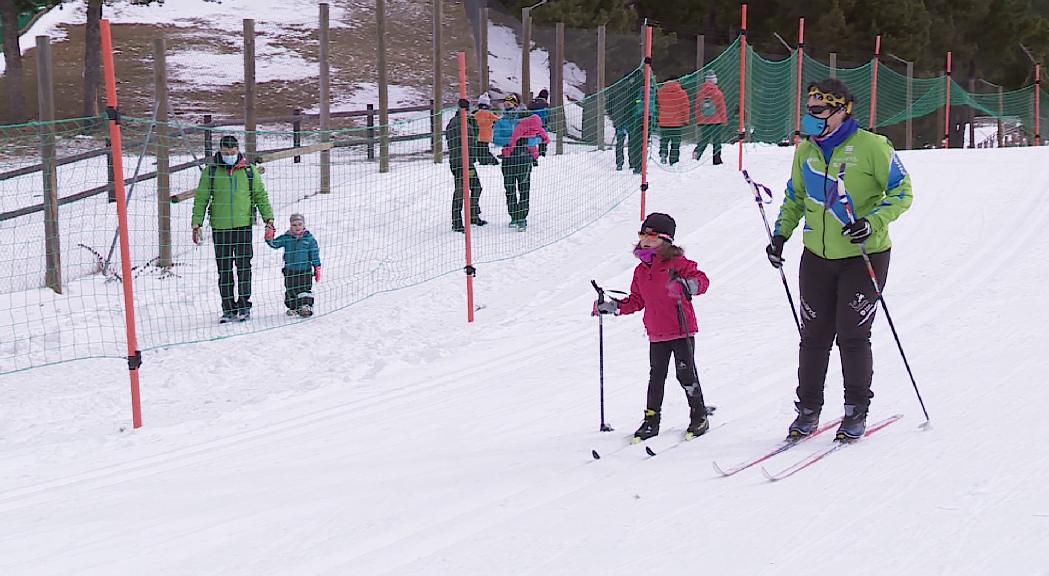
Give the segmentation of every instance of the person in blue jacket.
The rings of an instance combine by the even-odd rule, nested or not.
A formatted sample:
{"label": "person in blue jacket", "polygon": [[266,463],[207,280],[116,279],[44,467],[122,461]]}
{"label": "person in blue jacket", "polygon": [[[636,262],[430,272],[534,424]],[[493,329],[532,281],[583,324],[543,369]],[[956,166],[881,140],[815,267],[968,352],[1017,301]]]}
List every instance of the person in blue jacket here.
{"label": "person in blue jacket", "polygon": [[291,215],[289,230],[277,237],[265,242],[272,248],[285,250],[283,255],[284,265],[282,270],[285,282],[285,292],[284,301],[289,316],[298,315],[304,317],[312,316],[314,301],[312,290],[313,281],[321,282],[321,263],[319,253],[319,246],[313,235],[306,229],[304,215],[296,213]]}

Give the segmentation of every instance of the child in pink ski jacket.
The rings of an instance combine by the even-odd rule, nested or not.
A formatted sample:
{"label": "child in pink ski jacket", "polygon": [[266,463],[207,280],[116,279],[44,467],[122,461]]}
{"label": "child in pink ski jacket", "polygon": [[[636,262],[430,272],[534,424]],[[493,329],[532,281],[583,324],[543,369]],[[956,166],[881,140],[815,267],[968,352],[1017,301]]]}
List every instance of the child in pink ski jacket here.
{"label": "child in pink ski jacket", "polygon": [[515,146],[525,145],[533,160],[537,160],[540,154],[539,143],[549,143],[550,139],[543,125],[542,119],[538,115],[530,114],[521,118],[514,129],[508,146],[504,147],[500,154],[505,158],[510,158],[514,151]]}
{"label": "child in pink ski jacket", "polygon": [[701,435],[709,429],[707,411],[695,366],[694,353],[694,335],[699,331],[691,300],[692,296],[704,294],[709,286],[709,280],[693,261],[685,257],[682,249],[672,243],[677,224],[668,214],[652,213],[644,221],[634,253],[641,261],[635,269],[629,296],[622,300],[610,300],[594,306],[594,314],[624,315],[644,310],[644,323],[650,342],[650,375],[644,421],[634,435],[635,443],[658,435],[666,379],[670,357],[674,355],[676,377],[685,391],[690,408],[690,423],[686,431],[686,440]]}

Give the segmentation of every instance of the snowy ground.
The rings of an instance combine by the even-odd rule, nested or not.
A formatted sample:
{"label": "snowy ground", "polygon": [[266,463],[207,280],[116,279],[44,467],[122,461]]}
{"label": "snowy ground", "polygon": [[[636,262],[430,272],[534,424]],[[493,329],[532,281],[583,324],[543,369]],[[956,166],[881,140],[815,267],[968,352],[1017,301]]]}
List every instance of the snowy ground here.
{"label": "snowy ground", "polygon": [[[543,574],[842,574],[1046,575],[1049,564],[1049,461],[1040,445],[1049,434],[1044,387],[1047,309],[1040,304],[1046,282],[1049,158],[1045,149],[912,151],[901,155],[915,178],[915,206],[892,228],[895,245],[886,298],[935,424],[928,432],[884,318],[875,326],[875,419],[902,411],[904,421],[786,481],[769,485],[755,469],[728,479],[715,478],[709,462],[734,463],[778,441],[791,417],[797,339],[779,280],[764,258],[764,230],[748,191],[730,165],[675,173],[653,168],[648,209],[671,212],[678,220],[678,240],[713,280],[711,291],[697,300],[699,372],[709,401],[719,406],[710,435],[647,461],[638,446],[594,463],[590,449],[613,450],[635,428],[643,407],[648,351],[638,316],[606,321],[606,415],[617,431],[597,433],[597,322],[589,316],[592,277],[610,288],[626,288],[635,262],[630,254],[639,215],[636,195],[575,233],[529,254],[479,267],[477,322],[466,325],[463,276],[456,274],[376,297],[296,327],[149,353],[142,374],[146,427],[130,432],[126,376],[117,360],[89,360],[0,376],[0,574]],[[790,161],[790,149],[748,148],[748,166],[754,176],[780,191]],[[687,423],[683,393],[670,381],[658,449],[672,443]],[[828,381],[828,414],[839,411],[840,371],[833,360]],[[482,244],[507,232],[499,216],[476,236]],[[801,246],[791,241],[786,255],[793,290]],[[819,440],[769,463],[775,470],[826,441]],[[418,239],[440,244],[450,233],[435,225]],[[593,190],[589,173],[564,185]],[[524,236],[543,235],[542,218]],[[485,211],[500,214],[495,193]]]}

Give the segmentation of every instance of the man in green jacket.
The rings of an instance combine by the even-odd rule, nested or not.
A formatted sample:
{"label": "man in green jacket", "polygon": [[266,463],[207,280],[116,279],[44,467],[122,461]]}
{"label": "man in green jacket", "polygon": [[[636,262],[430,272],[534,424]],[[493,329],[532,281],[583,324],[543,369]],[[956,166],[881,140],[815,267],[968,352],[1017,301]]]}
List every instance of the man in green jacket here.
{"label": "man in green jacket", "polygon": [[[204,169],[195,195],[192,219],[193,241],[200,246],[202,242],[202,226],[206,212],[210,217],[218,271],[222,311],[221,324],[235,320],[244,321],[250,318],[251,302],[251,260],[253,256],[252,229],[256,208],[266,223],[266,239],[271,240],[275,234],[272,209],[261,177],[238,151],[238,141],[231,135],[222,136],[219,150]],[[233,267],[237,269],[239,299],[235,299]]]}
{"label": "man in green jacket", "polygon": [[[782,247],[804,216],[803,241],[804,249],[799,272],[802,328],[800,345],[796,410],[799,414],[789,428],[788,439],[800,439],[810,434],[818,427],[830,350],[836,335],[840,354],[844,385],[845,415],[836,435],[840,441],[851,441],[863,436],[870,399],[873,368],[870,334],[877,307],[877,294],[861,251],[868,253],[880,288],[884,288],[888,269],[891,244],[887,227],[912,204],[911,180],[887,138],[861,129],[851,115],[854,99],[842,81],[828,79],[809,85],[806,117],[802,121],[802,133],[807,136],[795,150],[792,173],[767,255],[774,268],[783,266]],[[839,172],[843,166],[849,207],[840,200]]]}

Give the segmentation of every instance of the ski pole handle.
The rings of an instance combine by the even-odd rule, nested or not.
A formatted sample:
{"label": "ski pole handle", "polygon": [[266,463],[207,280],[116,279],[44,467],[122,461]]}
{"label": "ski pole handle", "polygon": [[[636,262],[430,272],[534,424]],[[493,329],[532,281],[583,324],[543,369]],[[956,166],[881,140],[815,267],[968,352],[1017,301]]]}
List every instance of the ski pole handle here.
{"label": "ski pole handle", "polygon": [[[773,197],[771,190],[765,185],[758,183],[751,179],[748,171],[745,168],[742,172],[745,179],[752,189],[755,197],[755,201],[762,204],[771,204]],[[764,192],[768,199],[766,201],[762,196],[762,192]]]}
{"label": "ski pole handle", "polygon": [[603,303],[605,300],[604,290],[596,284],[596,280],[592,280],[591,282],[598,295],[598,303]]}

